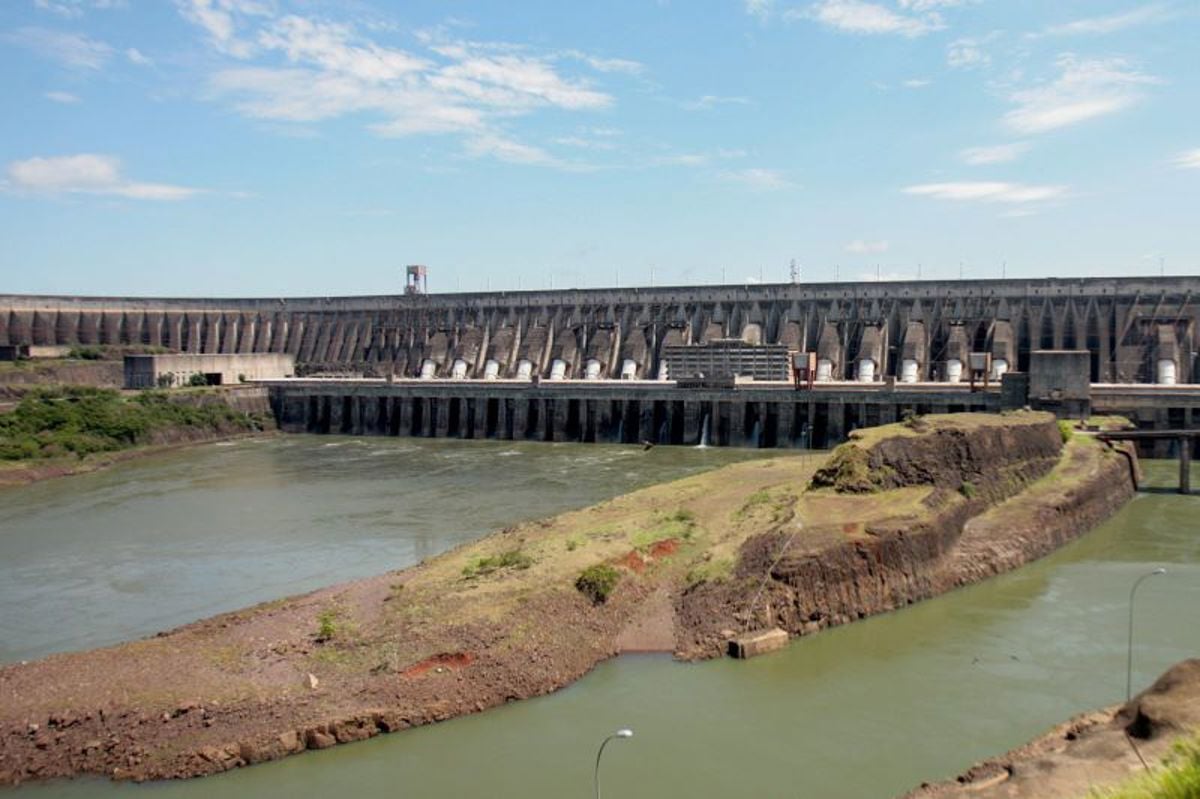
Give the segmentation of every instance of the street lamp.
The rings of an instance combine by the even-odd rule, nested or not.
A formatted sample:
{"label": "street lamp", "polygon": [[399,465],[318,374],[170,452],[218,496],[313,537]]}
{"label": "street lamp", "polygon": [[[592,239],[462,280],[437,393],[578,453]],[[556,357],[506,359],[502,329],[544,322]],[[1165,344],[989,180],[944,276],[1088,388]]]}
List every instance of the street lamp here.
{"label": "street lamp", "polygon": [[622,728],[605,738],[600,747],[597,754],[594,776],[594,793],[595,799],[599,799],[600,795],[599,772],[601,757],[606,746],[609,742],[615,739],[625,739],[633,737],[633,730],[626,728]]}
{"label": "street lamp", "polygon": [[1132,674],[1133,648],[1134,614],[1134,601],[1136,592],[1141,583],[1145,580],[1152,577],[1166,574],[1166,568],[1159,567],[1139,577],[1133,584],[1130,592],[1129,609],[1127,662],[1127,703],[1131,698]]}

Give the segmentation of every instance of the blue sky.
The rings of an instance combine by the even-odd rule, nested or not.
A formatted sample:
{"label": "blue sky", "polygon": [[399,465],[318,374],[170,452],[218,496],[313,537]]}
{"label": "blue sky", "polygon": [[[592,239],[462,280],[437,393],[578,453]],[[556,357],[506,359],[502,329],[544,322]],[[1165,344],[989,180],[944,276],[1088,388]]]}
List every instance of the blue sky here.
{"label": "blue sky", "polygon": [[786,281],[792,258],[806,280],[898,278],[1017,277],[1200,273],[1200,4],[1190,0],[614,0],[605,3],[309,0],[4,0],[0,16],[0,291],[215,296],[389,293],[400,290],[404,263],[428,263],[432,290]]}

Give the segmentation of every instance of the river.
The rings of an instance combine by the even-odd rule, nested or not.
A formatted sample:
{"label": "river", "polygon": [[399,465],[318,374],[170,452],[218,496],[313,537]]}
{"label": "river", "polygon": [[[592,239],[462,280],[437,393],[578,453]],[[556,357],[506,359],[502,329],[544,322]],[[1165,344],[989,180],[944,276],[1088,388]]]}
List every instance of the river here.
{"label": "river", "polygon": [[[563,692],[444,723],[190,782],[134,786],[92,779],[22,787],[13,797],[293,797],[346,793],[416,797],[589,796],[596,746],[611,729],[628,726],[636,735],[608,746],[603,765],[605,795],[625,797],[887,797],[1013,747],[1073,714],[1123,699],[1128,590],[1135,577],[1161,565],[1169,570],[1138,592],[1135,685],[1143,685],[1174,661],[1200,654],[1200,528],[1195,524],[1200,498],[1144,492],[1101,528],[1043,560],[1010,574],[898,611],[796,641],[784,652],[746,662],[720,661],[685,665],[652,655],[612,659]],[[653,481],[755,454],[728,450],[654,449],[296,437],[195,450],[0,494],[7,513],[0,525],[0,661],[104,643],[244,604],[412,562],[499,525],[602,498]],[[1174,464],[1146,463],[1152,484],[1170,485]]]}

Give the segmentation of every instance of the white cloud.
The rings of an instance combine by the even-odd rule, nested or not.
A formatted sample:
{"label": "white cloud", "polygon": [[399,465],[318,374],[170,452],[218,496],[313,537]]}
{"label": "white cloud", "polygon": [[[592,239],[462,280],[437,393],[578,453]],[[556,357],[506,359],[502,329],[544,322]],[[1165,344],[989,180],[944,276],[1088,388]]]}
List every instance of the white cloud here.
{"label": "white cloud", "polygon": [[5,37],[67,67],[78,69],[98,70],[102,68],[114,52],[112,47],[103,41],[90,38],[82,34],[65,32],[33,27],[24,27]]}
{"label": "white cloud", "polygon": [[973,38],[960,38],[947,45],[947,64],[953,68],[972,68],[985,66],[991,63],[991,57],[983,48],[984,41]]}
{"label": "white cloud", "polygon": [[1009,99],[1016,107],[1004,116],[1009,128],[1025,134],[1045,132],[1125,110],[1141,99],[1140,87],[1159,82],[1157,78],[1136,71],[1123,59],[1082,60],[1071,54],[1062,54],[1055,62],[1062,73],[1053,82],[1012,93]]}
{"label": "white cloud", "polygon": [[246,18],[267,16],[271,13],[268,6],[256,0],[175,0],[180,12],[188,20],[204,29],[207,33],[211,44],[220,51],[241,58],[251,57],[255,49],[253,42],[238,37],[236,29]]}
{"label": "white cloud", "polygon": [[694,111],[705,111],[710,110],[720,105],[749,105],[750,101],[747,97],[735,96],[703,95],[694,100],[683,101],[678,105],[685,110]]}
{"label": "white cloud", "polygon": [[81,101],[78,96],[68,92],[62,91],[50,91],[45,94],[46,98],[54,102],[64,104],[75,104]]}
{"label": "white cloud", "polygon": [[619,58],[605,58],[590,55],[577,50],[567,50],[559,53],[563,57],[579,60],[599,72],[606,73],[621,73],[629,75],[639,75],[645,70],[644,65],[634,60]]}
{"label": "white cloud", "polygon": [[1170,18],[1170,13],[1161,4],[1151,4],[1120,13],[1103,16],[1080,19],[1067,23],[1048,27],[1039,34],[1033,34],[1034,37],[1041,36],[1106,35],[1132,27],[1160,22]]}
{"label": "white cloud", "polygon": [[475,156],[491,156],[508,163],[544,166],[562,166],[562,163],[541,149],[514,141],[499,134],[488,133],[468,140],[466,147],[468,154]]}
{"label": "white cloud", "polygon": [[105,10],[127,7],[125,0],[34,0],[35,7],[41,10],[51,12],[65,18],[72,19],[81,17],[87,9]]}
{"label": "white cloud", "polygon": [[889,248],[889,242],[885,240],[870,241],[861,239],[852,241],[845,246],[845,252],[852,254],[880,254],[886,252]]}
{"label": "white cloud", "polygon": [[1031,146],[1028,142],[1014,142],[1000,145],[971,147],[960,150],[960,157],[966,163],[972,165],[982,165],[1013,162],[1030,150]]}
{"label": "white cloud", "polygon": [[902,85],[907,88],[914,89],[923,88],[929,86],[932,82],[928,79],[908,79],[903,81]]}
{"label": "white cloud", "polygon": [[142,53],[136,48],[128,48],[125,52],[127,59],[132,63],[139,66],[153,66],[153,61]]}
{"label": "white cloud", "polygon": [[47,194],[76,193],[120,196],[132,199],[155,200],[180,200],[196,194],[199,190],[187,187],[130,181],[122,176],[118,159],[111,156],[87,154],[56,157],[37,157],[9,163],[6,169],[10,187],[20,191]]}
{"label": "white cloud", "polygon": [[924,12],[938,9],[939,8],[950,8],[964,6],[976,0],[899,0],[899,4],[901,8],[918,12]]}
{"label": "white cloud", "polygon": [[820,0],[804,11],[791,10],[784,16],[789,19],[807,17],[827,26],[847,33],[865,35],[895,34],[911,38],[946,28],[943,20],[937,12],[927,11],[918,14],[898,13],[883,5],[862,0]]}
{"label": "white cloud", "polygon": [[903,189],[904,193],[912,195],[952,201],[973,201],[1015,203],[1024,203],[1044,201],[1060,198],[1066,194],[1067,188],[1063,186],[1049,185],[1030,185],[1000,182],[946,182],[940,183],[913,185]]}
{"label": "white cloud", "polygon": [[774,0],[743,0],[745,12],[761,21],[765,21],[769,18],[774,6]]}
{"label": "white cloud", "polygon": [[1200,169],[1200,148],[1190,150],[1180,153],[1173,161],[1174,165],[1182,169]]}
{"label": "white cloud", "polygon": [[243,0],[180,0],[183,15],[201,27],[216,50],[249,63],[224,66],[209,78],[211,96],[229,99],[242,114],[266,121],[312,122],[356,114],[367,116],[366,127],[380,137],[395,137],[422,134],[460,134],[468,156],[488,155],[507,162],[581,168],[517,140],[505,131],[511,120],[544,109],[595,111],[611,107],[614,98],[582,78],[566,73],[567,60],[578,62],[597,72],[637,74],[643,66],[627,59],[597,58],[576,50],[535,52],[526,46],[447,39],[443,28],[416,32],[421,49],[412,51],[381,44],[352,25],[291,14],[274,17],[264,5]]}
{"label": "white cloud", "polygon": [[777,190],[792,187],[792,183],[778,170],[762,168],[745,168],[747,169],[722,171],[719,175],[723,180],[740,184],[747,187],[759,190]]}

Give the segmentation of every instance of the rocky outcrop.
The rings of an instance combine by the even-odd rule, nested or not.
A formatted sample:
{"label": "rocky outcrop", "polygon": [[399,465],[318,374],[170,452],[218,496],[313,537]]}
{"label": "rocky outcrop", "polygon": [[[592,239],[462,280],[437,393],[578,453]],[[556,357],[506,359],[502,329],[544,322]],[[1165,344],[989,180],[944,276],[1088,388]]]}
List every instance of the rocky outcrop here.
{"label": "rocky outcrop", "polygon": [[[677,653],[687,658],[720,656],[732,631],[779,626],[797,636],[897,608],[1016,567],[1044,555],[1108,517],[1130,497],[1135,489],[1126,457],[1093,440],[1073,441],[1061,457],[1062,437],[1052,417],[1029,414],[1032,418],[1008,427],[932,429],[871,444],[852,442],[838,451],[813,482],[846,493],[862,492],[865,485],[900,487],[919,485],[932,486],[922,512],[846,530],[838,525],[806,530],[802,536],[784,526],[743,543],[732,579],[691,586],[677,600]],[[871,464],[867,473],[845,467],[854,462]],[[1058,464],[1052,478],[1035,483]]]}

